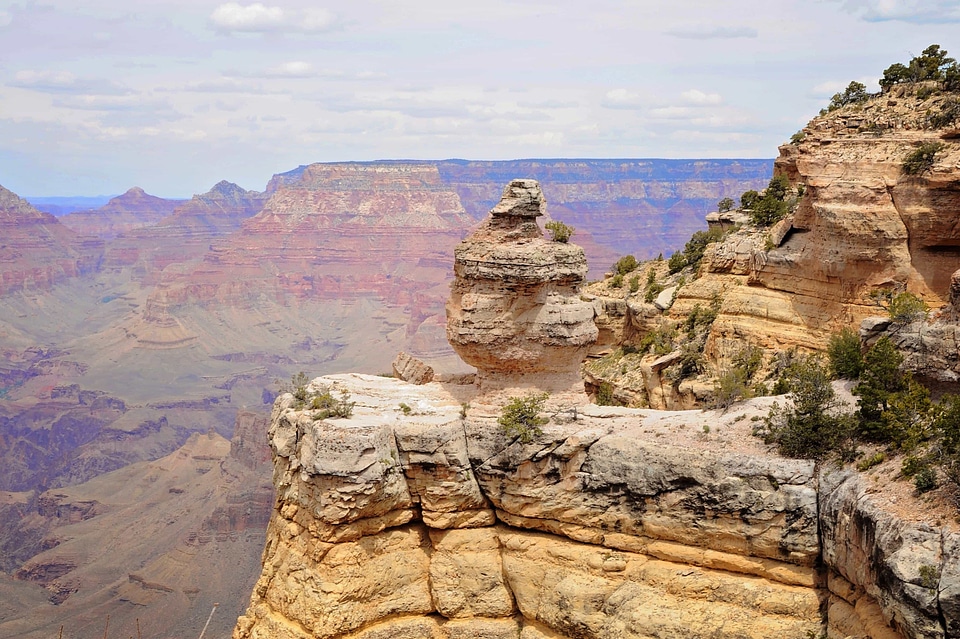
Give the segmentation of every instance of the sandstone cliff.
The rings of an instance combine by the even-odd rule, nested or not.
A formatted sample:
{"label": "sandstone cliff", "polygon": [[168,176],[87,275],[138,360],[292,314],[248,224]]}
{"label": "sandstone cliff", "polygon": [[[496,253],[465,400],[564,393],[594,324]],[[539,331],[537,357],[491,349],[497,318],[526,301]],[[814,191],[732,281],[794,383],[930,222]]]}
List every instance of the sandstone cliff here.
{"label": "sandstone cliff", "polygon": [[[668,276],[666,263],[647,263],[635,271],[643,280],[652,268],[657,286],[671,294],[645,301],[644,284],[638,292],[601,285],[591,288],[601,309],[602,349],[639,346],[647,335],[670,333],[701,309],[714,308],[715,317],[699,348],[703,355],[700,380],[676,375],[682,349],[676,339],[655,356],[615,358],[591,369],[594,383],[613,382],[624,401],[656,407],[691,407],[710,400],[717,375],[730,368],[732,360],[749,347],[761,349],[766,367],[776,353],[796,348],[805,351],[823,351],[831,334],[844,327],[857,328],[865,318],[883,313],[871,295],[883,290],[910,291],[936,309],[948,304],[951,277],[960,265],[957,228],[960,217],[960,151],[954,126],[937,126],[934,116],[953,104],[950,94],[922,91],[922,86],[908,84],[814,118],[789,144],[782,146],[773,173],[787,177],[799,194],[788,216],[770,228],[751,224],[749,214],[712,214],[714,228],[727,231],[726,235],[713,237],[697,267]],[[904,161],[923,144],[942,144],[929,168],[914,175],[904,170]],[[954,345],[951,324],[942,328],[941,357]],[[923,342],[919,325],[900,340],[901,346]],[[628,379],[614,380],[613,370],[629,369]],[[957,379],[957,370],[932,374],[943,379]],[[925,373],[923,363],[915,362],[914,369]]]}
{"label": "sandstone cliff", "polygon": [[313,382],[349,391],[356,406],[352,419],[317,420],[287,395],[277,400],[270,429],[278,500],[268,531],[263,572],[234,637],[302,638],[443,637],[758,637],[854,636],[882,639],[953,636],[958,626],[957,534],[947,526],[913,525],[883,511],[858,475],[826,469],[818,473],[812,462],[784,460],[761,449],[738,413],[677,413],[581,406],[576,419],[554,419],[531,444],[507,438],[483,406],[461,413],[461,403],[473,399],[474,387],[410,384],[371,376],[340,375]]}

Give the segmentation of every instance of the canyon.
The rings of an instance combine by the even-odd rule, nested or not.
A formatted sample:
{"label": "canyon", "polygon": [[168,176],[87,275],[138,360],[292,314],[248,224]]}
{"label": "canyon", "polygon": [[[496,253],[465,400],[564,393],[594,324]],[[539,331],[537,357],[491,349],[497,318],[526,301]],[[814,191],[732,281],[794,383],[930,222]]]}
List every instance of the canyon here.
{"label": "canyon", "polygon": [[[167,636],[163,609],[182,610],[182,631],[198,631],[213,602],[221,603],[210,628],[224,635],[242,609],[256,574],[270,502],[269,463],[239,474],[226,449],[246,415],[265,415],[284,380],[296,372],[389,371],[392,357],[401,349],[431,360],[441,375],[467,371],[446,342],[444,312],[455,246],[497,197],[499,175],[526,171],[554,175],[556,216],[569,198],[569,218],[600,273],[620,250],[591,238],[589,230],[603,227],[604,202],[617,203],[617,225],[696,227],[715,200],[762,184],[770,174],[769,161],[541,160],[520,162],[395,162],[316,164],[275,176],[262,191],[249,191],[225,181],[187,201],[161,201],[135,188],[101,208],[56,219],[7,191],[1,193],[7,237],[0,253],[2,366],[0,370],[0,493],[2,566],[0,636],[47,636],[61,625],[88,633],[99,632],[108,613],[111,627],[133,635],[139,618],[144,636]],[[239,533],[204,546],[191,545],[209,526],[200,513],[229,512],[249,498],[255,506]],[[135,534],[114,537],[115,562],[91,551],[101,527],[126,530],[136,521],[163,537],[154,550],[144,548]],[[169,468],[203,477],[200,483],[179,480],[140,498],[123,496],[144,478],[167,474]],[[160,517],[189,511],[182,524],[157,527]],[[652,254],[648,234],[639,234],[631,250]],[[258,486],[256,496],[236,497],[237,483]],[[623,171],[633,171],[635,180],[627,190],[616,182]],[[137,511],[148,502],[158,519]]]}

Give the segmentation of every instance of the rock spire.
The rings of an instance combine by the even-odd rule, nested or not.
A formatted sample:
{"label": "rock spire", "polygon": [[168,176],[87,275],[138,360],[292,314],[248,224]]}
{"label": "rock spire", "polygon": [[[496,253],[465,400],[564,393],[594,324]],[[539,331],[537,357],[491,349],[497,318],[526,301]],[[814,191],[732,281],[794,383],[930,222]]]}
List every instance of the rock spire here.
{"label": "rock spire", "polygon": [[535,388],[551,392],[584,392],[579,367],[599,332],[594,323],[594,306],[580,299],[579,289],[587,273],[586,257],[579,246],[545,239],[535,219],[546,212],[546,202],[537,181],[518,178],[507,185],[500,200],[483,223],[455,249],[454,281],[447,307],[447,337],[454,349],[465,362],[477,368],[481,391],[511,388]]}

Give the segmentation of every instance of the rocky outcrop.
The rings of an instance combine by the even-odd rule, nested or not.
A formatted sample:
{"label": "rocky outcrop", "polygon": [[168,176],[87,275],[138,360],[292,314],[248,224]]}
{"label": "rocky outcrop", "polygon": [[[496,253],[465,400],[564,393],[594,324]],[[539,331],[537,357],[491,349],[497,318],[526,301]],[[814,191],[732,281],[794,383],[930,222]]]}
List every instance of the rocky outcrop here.
{"label": "rocky outcrop", "polygon": [[960,573],[955,569],[960,537],[950,525],[912,523],[889,511],[859,474],[782,458],[765,451],[740,413],[667,412],[586,406],[573,415],[556,416],[531,443],[505,437],[494,419],[460,405],[474,398],[475,387],[434,383],[416,386],[393,379],[351,374],[315,379],[310,389],[348,390],[356,404],[352,418],[319,420],[287,394],[277,399],[270,426],[278,501],[269,526],[262,573],[246,614],[239,619],[234,638],[519,637],[637,638],[852,637],[863,639],[947,639],[960,629]]}
{"label": "rocky outcrop", "polygon": [[[599,298],[615,297],[622,307],[601,298],[600,310],[613,309],[611,317],[597,319],[620,337],[610,345],[647,348],[653,336],[675,335],[699,309],[715,307],[716,317],[696,351],[701,359],[698,370],[683,377],[668,365],[659,373],[653,365],[657,356],[681,352],[683,339],[660,339],[661,352],[648,354],[636,378],[622,381],[593,368],[594,385],[607,381],[632,404],[663,408],[690,407],[711,401],[716,379],[733,367],[735,358],[747,348],[762,349],[766,367],[778,353],[797,349],[802,352],[825,351],[830,336],[842,328],[854,328],[880,310],[871,294],[882,290],[914,293],[935,310],[943,309],[938,323],[891,326],[889,331],[899,347],[916,354],[908,357],[909,366],[924,377],[953,382],[960,378],[957,362],[954,311],[947,309],[952,276],[960,264],[960,189],[960,147],[955,143],[954,128],[937,126],[937,117],[957,96],[915,85],[899,85],[862,103],[835,109],[812,120],[790,143],[781,147],[773,172],[790,180],[793,190],[787,200],[788,216],[767,228],[749,223],[749,210],[707,216],[714,232],[727,234],[707,246],[697,266],[669,276],[658,262],[643,264],[635,278],[656,270],[655,283],[661,290],[678,286],[671,306],[643,302],[646,291],[617,289],[605,284],[588,289]],[[923,144],[942,144],[929,167],[908,174],[903,162]],[[635,367],[628,357],[618,357],[606,369],[631,371]],[[755,383],[773,370],[764,368]]]}
{"label": "rocky outcrop", "polygon": [[[247,614],[239,620],[235,637],[533,637],[801,637],[820,628],[816,480],[812,462],[785,462],[769,455],[743,455],[715,445],[662,444],[641,434],[645,429],[667,433],[654,412],[585,408],[572,420],[555,419],[530,445],[503,437],[493,417],[462,415],[461,402],[470,398],[474,387],[406,384],[393,379],[343,374],[314,382],[349,391],[356,406],[350,420],[315,420],[310,410],[297,410],[290,394],[277,399],[271,425],[278,503],[269,527],[263,570]],[[398,407],[401,399],[414,410],[408,414]]]}
{"label": "rocky outcrop", "polygon": [[585,255],[579,246],[545,239],[536,221],[545,212],[546,202],[538,183],[533,180],[514,180],[507,185],[499,203],[491,210],[489,218],[455,249],[454,281],[447,307],[447,337],[454,349],[465,362],[476,367],[481,388],[534,387],[555,392],[583,390],[578,369],[589,347],[597,338],[593,305],[580,299],[579,290],[587,271]]}

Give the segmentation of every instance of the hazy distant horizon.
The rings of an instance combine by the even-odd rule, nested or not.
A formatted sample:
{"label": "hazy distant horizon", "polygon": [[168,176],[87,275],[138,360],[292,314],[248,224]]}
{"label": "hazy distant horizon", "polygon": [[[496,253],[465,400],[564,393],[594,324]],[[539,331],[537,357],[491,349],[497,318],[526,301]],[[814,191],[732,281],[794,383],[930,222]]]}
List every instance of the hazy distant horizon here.
{"label": "hazy distant horizon", "polygon": [[370,0],[146,0],[133,4],[119,0],[19,2],[0,0],[0,184],[18,193],[120,194],[132,184],[159,195],[200,193],[222,178],[253,189],[278,168],[309,161],[370,161],[380,158],[476,157],[497,160],[520,157],[767,158],[853,79],[874,90],[884,69],[938,43],[955,57],[959,52],[960,3],[955,0],[787,0],[775,3],[759,0],[649,2],[500,0],[477,3]]}
{"label": "hazy distant horizon", "polygon": [[[348,163],[375,163],[408,162],[412,163],[491,162],[497,163],[522,162],[557,162],[604,161],[627,162],[649,161],[682,162],[708,162],[712,161],[733,162],[773,162],[775,158],[709,158],[693,157],[685,158],[623,157],[531,157],[502,160],[467,158],[421,159],[397,158],[383,158],[375,160],[353,160],[318,162],[327,164]],[[73,211],[98,208],[132,188],[142,186],[135,184],[130,186],[122,192],[108,195],[99,194],[95,195],[33,195],[17,194],[37,208],[43,210],[49,206],[64,207],[70,210],[49,211],[58,217]],[[275,172],[267,176],[262,186],[238,185],[248,190],[262,190],[273,176],[291,172],[314,163],[297,165],[293,168]],[[190,200],[196,193],[185,195],[169,195],[151,192],[144,189],[150,195],[171,200]],[[216,180],[200,193],[204,192],[221,180]],[[222,180],[233,182],[228,176]]]}

